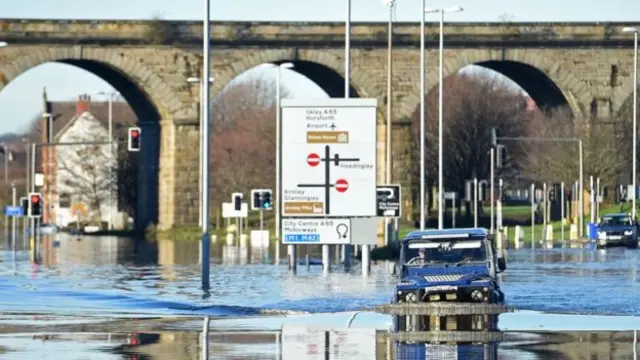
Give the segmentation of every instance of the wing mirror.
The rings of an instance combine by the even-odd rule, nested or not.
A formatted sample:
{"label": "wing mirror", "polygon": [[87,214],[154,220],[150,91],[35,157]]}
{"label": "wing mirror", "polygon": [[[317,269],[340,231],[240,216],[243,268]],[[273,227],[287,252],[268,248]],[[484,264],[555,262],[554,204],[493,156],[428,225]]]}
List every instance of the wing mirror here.
{"label": "wing mirror", "polygon": [[497,264],[498,272],[502,272],[506,270],[506,263],[505,258],[501,257],[497,259]]}
{"label": "wing mirror", "polygon": [[389,261],[385,264],[387,264],[387,268],[389,275],[395,276],[396,274],[396,262],[394,261]]}

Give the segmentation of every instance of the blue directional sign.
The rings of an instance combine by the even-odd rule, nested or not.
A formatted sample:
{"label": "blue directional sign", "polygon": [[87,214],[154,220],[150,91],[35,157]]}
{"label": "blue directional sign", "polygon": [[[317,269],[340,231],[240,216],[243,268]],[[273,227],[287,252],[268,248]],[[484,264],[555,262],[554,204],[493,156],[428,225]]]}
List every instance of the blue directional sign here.
{"label": "blue directional sign", "polygon": [[286,234],[285,237],[285,243],[319,243],[320,241],[320,234]]}
{"label": "blue directional sign", "polygon": [[4,206],[4,214],[5,216],[9,216],[18,217],[23,216],[22,209],[20,206]]}

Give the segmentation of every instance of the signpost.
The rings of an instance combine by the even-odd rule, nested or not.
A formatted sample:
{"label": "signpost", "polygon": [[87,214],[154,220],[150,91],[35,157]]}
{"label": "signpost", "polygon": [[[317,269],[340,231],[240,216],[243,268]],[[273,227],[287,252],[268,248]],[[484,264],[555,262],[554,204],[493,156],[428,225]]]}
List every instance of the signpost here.
{"label": "signpost", "polygon": [[361,217],[376,216],[376,127],[377,101],[373,99],[328,99],[316,100],[282,99],[282,182],[281,193],[283,217]]}
{"label": "signpost", "polygon": [[19,217],[23,216],[22,207],[20,206],[10,206],[6,205],[8,206],[4,206],[4,213],[5,217]]}
{"label": "signpost", "polygon": [[283,219],[283,226],[282,230],[283,238],[283,243],[288,244],[351,244],[351,219],[347,218],[333,219]]}
{"label": "signpost", "polygon": [[393,184],[389,185],[377,185],[377,217],[385,217],[396,218],[401,217],[401,186],[398,184]]}
{"label": "signpost", "polygon": [[[295,270],[295,244],[310,243],[323,244],[322,252],[323,270],[328,273],[330,244],[351,245],[351,217],[377,217],[377,211],[377,99],[343,99],[333,98],[316,100],[286,99],[281,100],[281,134],[282,144],[280,148],[281,167],[280,174],[281,184],[278,198],[281,214],[283,243],[289,244],[288,253],[294,260],[292,270]],[[363,270],[368,257],[368,245],[363,245]],[[343,235],[337,237],[336,228],[339,224],[348,229]],[[349,254],[345,252],[345,265]],[[308,218],[321,218],[316,220]]]}

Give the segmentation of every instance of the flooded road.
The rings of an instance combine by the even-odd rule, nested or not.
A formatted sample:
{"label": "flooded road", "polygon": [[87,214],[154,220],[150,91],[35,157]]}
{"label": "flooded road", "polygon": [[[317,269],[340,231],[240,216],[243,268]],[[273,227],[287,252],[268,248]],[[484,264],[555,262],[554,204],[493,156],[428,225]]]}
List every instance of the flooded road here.
{"label": "flooded road", "polygon": [[[15,258],[6,241],[0,256],[0,309],[6,312],[94,314],[120,314],[133,313],[225,316],[258,314],[264,311],[333,312],[365,309],[388,302],[393,290],[394,279],[387,274],[383,263],[373,264],[370,276],[365,278],[360,275],[360,266],[354,266],[348,272],[340,265],[334,265],[331,275],[323,276],[320,266],[300,266],[296,275],[289,273],[286,265],[274,266],[264,250],[254,248],[248,261],[238,260],[238,252],[224,251],[221,246],[213,246],[211,292],[205,297],[200,288],[199,246],[198,242],[166,241],[147,242],[105,237],[87,237],[80,240],[62,235],[54,239],[43,239],[40,264],[31,263],[29,251],[16,251]],[[621,248],[596,250],[588,249],[522,249],[508,252],[507,272],[500,275],[507,303],[516,309],[587,314],[616,314],[631,315],[640,313],[640,282],[638,275],[640,256],[638,251]]]}
{"label": "flooded road", "polygon": [[[199,243],[195,242],[161,240],[148,242],[109,237],[73,237],[61,235],[52,238],[42,238],[39,262],[34,263],[32,253],[18,240],[16,253],[6,241],[2,240],[0,254],[0,353],[2,359],[24,359],[33,357],[75,359],[197,359],[202,345],[200,318],[205,315],[213,318],[209,337],[210,359],[285,359],[282,353],[287,348],[277,329],[258,329],[225,328],[213,320],[260,317],[257,322],[267,324],[265,316],[276,316],[365,310],[389,302],[395,279],[387,274],[384,263],[372,264],[371,275],[362,278],[358,264],[347,270],[342,265],[334,264],[330,275],[323,275],[320,266],[299,266],[297,274],[290,274],[286,265],[274,266],[271,253],[262,248],[251,248],[247,257],[245,251],[216,244],[212,247],[211,290],[205,295],[200,289]],[[639,250],[616,248],[601,250],[590,248],[512,249],[507,254],[507,271],[499,276],[508,304],[516,309],[558,313],[638,316],[640,312],[640,282],[637,275],[640,264]],[[497,344],[483,346],[481,359],[561,359],[580,358],[562,352],[571,347],[584,358],[635,359],[632,332],[626,331],[573,334],[567,330],[541,335],[519,330],[510,330],[507,340]],[[380,338],[388,335],[376,332],[376,359],[420,359],[413,353],[462,352],[441,346],[400,347]],[[92,329],[93,323],[131,317],[126,325]],[[63,316],[64,322],[51,327],[52,316]],[[319,249],[311,248],[309,253],[312,258],[319,257]],[[165,355],[179,347],[181,354]],[[298,346],[313,347],[313,341]],[[355,357],[334,357],[330,359],[350,359]]]}

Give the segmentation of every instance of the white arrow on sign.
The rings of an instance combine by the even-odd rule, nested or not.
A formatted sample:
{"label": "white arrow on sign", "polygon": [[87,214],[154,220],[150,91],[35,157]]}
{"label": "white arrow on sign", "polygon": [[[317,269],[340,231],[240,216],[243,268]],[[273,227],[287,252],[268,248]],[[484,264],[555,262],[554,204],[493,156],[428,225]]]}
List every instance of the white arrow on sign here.
{"label": "white arrow on sign", "polygon": [[385,188],[380,188],[379,187],[378,192],[387,193],[387,199],[390,199],[395,197],[395,192],[393,188],[383,187]]}

